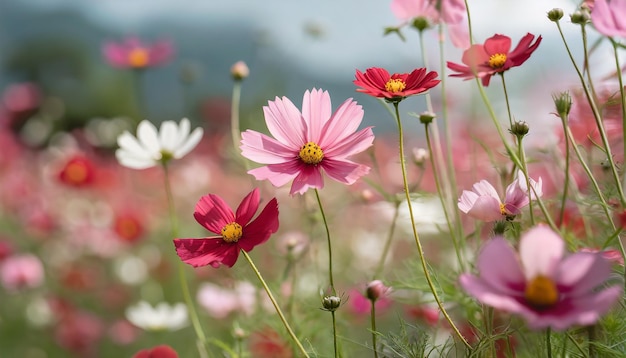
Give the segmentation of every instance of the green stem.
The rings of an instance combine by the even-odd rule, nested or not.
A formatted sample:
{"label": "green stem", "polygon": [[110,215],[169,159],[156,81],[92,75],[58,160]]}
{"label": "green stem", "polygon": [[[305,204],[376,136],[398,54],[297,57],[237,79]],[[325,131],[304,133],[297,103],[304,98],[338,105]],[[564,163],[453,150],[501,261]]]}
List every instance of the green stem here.
{"label": "green stem", "polygon": [[240,129],[239,110],[240,101],[241,93],[241,81],[235,81],[233,87],[232,97],[231,104],[231,133],[233,145],[236,154],[239,150],[238,145],[240,141],[240,137],[241,133]]}
{"label": "green stem", "polygon": [[559,22],[557,20],[556,24],[567,52],[581,83],[582,87],[592,111],[604,148],[605,153],[610,166],[611,172],[616,184],[616,188],[618,192],[622,206],[626,206],[626,196],[625,196],[613,157],[601,116],[595,101],[591,94],[582,74],[573,57],[563,33]]}
{"label": "green stem", "polygon": [[[177,258],[179,275],[179,279],[185,302],[191,319],[192,325],[196,334],[197,338],[201,344],[198,344],[200,357],[205,357],[208,355],[205,344],[206,344],[207,340],[193,303],[187,281],[185,275],[183,262]],[[164,174],[164,180],[171,226],[172,237],[178,237],[178,224],[171,187],[168,165],[164,163],[162,166]]]}
{"label": "green stem", "polygon": [[242,249],[241,252],[248,262],[265,290],[279,317],[286,329],[288,333],[303,355],[303,356],[308,358],[310,356],[308,354],[291,328],[283,314],[272,293],[270,289],[263,278],[261,274],[246,251]]}
{"label": "green stem", "polygon": [[336,325],[336,319],[335,312],[333,309],[331,312],[332,319],[333,333],[334,353],[334,357],[337,358],[339,357],[338,350],[337,334]]}
{"label": "green stem", "polygon": [[[611,42],[613,46],[616,69],[619,84],[620,92],[620,100],[622,112],[622,123],[623,137],[621,138],[626,138],[626,99],[623,81],[622,72],[620,65],[619,60],[617,43],[611,38]],[[623,145],[623,161],[626,162],[626,145]],[[626,175],[623,175],[623,183],[622,185],[626,187]]]}
{"label": "green stem", "polygon": [[594,344],[596,337],[595,327],[596,326],[592,325],[587,327],[588,339],[588,353],[590,358],[596,358],[597,356]]}
{"label": "green stem", "polygon": [[329,262],[329,279],[332,295],[336,297],[336,292],[334,284],[333,275],[332,252],[331,238],[328,224],[327,220],[321,201],[318,190],[314,188],[314,190],[320,211],[323,221],[325,228],[327,239],[328,250]]}
{"label": "green stem", "polygon": [[398,125],[399,149],[400,162],[402,173],[404,190],[408,208],[413,234],[417,248],[421,265],[424,272],[425,278],[436,302],[445,319],[449,323],[451,328],[467,348],[471,350],[471,346],[463,336],[455,325],[442,304],[429,272],[428,267],[415,223],[414,215],[411,203],[409,190],[404,151],[404,137],[401,120],[399,112],[398,103],[394,102],[396,120]]}
{"label": "green stem", "polygon": [[[565,215],[566,201],[568,194],[570,176],[569,171],[570,159],[569,138],[566,134],[564,137],[565,151],[565,173],[564,184],[559,220],[560,225],[563,226],[564,217]],[[568,132],[567,131],[567,116],[561,116],[561,120],[563,127],[564,133]]]}
{"label": "green stem", "polygon": [[382,272],[390,249],[392,240],[394,235],[398,217],[399,213],[399,206],[400,202],[395,200],[394,205],[394,214],[384,247],[380,257],[379,262],[376,269],[374,274],[372,280],[376,279]]}
{"label": "green stem", "polygon": [[376,319],[375,300],[370,300],[371,304],[371,321],[372,341],[373,349],[375,358],[378,358],[377,345],[377,338]]}
{"label": "green stem", "polygon": [[548,358],[552,358],[551,338],[551,330],[549,326],[546,330],[546,346],[547,356]]}
{"label": "green stem", "polygon": [[[438,177],[438,173],[436,169],[435,162],[431,154],[430,161],[437,192],[440,199],[448,227],[449,232],[453,232],[454,230],[450,221],[448,212],[444,204],[444,196],[441,189],[441,185]],[[462,257],[457,240],[455,235],[451,235],[452,240],[458,262],[461,271],[465,271],[464,263]],[[430,138],[429,123],[424,123],[426,140],[429,152],[432,152],[432,146]]]}
{"label": "green stem", "polygon": [[[535,223],[533,209],[533,191],[530,184],[530,179],[528,175],[525,175],[525,179],[528,191],[529,205],[528,203],[529,209],[529,214],[531,223],[534,227]],[[518,143],[519,154],[523,172],[528,173],[526,160],[522,140],[522,136],[517,137]]]}
{"label": "green stem", "polygon": [[[506,106],[509,123],[511,128],[513,127],[513,123],[511,111],[509,98],[505,80],[504,72],[500,72],[500,77],[501,77]],[[513,136],[514,138],[515,140],[515,136]]]}

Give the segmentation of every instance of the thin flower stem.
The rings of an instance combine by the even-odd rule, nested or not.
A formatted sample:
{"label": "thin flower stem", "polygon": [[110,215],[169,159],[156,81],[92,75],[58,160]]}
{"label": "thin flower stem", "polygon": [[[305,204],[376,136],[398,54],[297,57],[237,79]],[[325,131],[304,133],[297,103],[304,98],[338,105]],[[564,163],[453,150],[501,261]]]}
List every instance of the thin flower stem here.
{"label": "thin flower stem", "polygon": [[333,333],[334,357],[337,358],[339,357],[338,350],[337,334],[336,327],[336,319],[335,312],[333,309],[331,312],[332,319]]}
{"label": "thin flower stem", "polygon": [[614,179],[616,184],[616,188],[618,192],[622,206],[626,206],[626,197],[624,193],[616,166],[614,162],[613,155],[608,140],[602,119],[594,99],[591,94],[582,74],[574,59],[563,33],[559,22],[555,21],[557,27],[568,54],[576,72],[582,85],[583,90],[589,103],[603,144],[605,153]]}
{"label": "thin flower stem", "polygon": [[374,274],[372,280],[376,279],[382,272],[389,252],[397,223],[397,219],[399,215],[399,207],[400,201],[394,201],[394,214],[384,247],[380,257],[379,262],[376,269]]}
{"label": "thin flower stem", "polygon": [[[533,209],[533,191],[530,184],[530,179],[528,175],[525,176],[526,186],[527,184],[529,203],[528,202],[529,210],[529,214],[531,223],[534,227],[535,223]],[[525,152],[523,146],[522,136],[518,136],[518,147],[520,159],[522,166],[522,172],[528,173],[526,160],[525,156]]]}
{"label": "thin flower stem", "polygon": [[596,358],[597,356],[594,344],[593,344],[596,339],[595,325],[592,325],[587,327],[588,339],[588,353],[590,358]]}
{"label": "thin flower stem", "polygon": [[375,358],[378,358],[377,345],[377,335],[376,322],[376,318],[375,301],[371,300],[371,321],[372,341],[373,349]]}
{"label": "thin flower stem", "polygon": [[[192,325],[196,334],[197,338],[201,344],[198,344],[199,352],[202,358],[208,355],[205,344],[206,344],[207,340],[193,303],[187,281],[185,275],[183,262],[180,260],[176,260],[178,263],[179,279],[185,302],[191,319]],[[178,237],[178,222],[175,209],[171,187],[169,171],[167,164],[165,162],[162,166],[164,174],[164,181],[170,219],[171,225],[171,233],[174,238]]]}
{"label": "thin flower stem", "polygon": [[[618,48],[617,44],[611,37],[610,40],[613,46],[615,62],[620,91],[620,100],[622,112],[622,138],[626,138],[626,97],[624,87],[621,67],[619,62],[619,58],[617,50]],[[626,160],[626,146],[624,144],[623,149],[624,160]],[[623,175],[623,181],[622,185],[626,188],[626,175]]]}
{"label": "thin flower stem", "polygon": [[327,220],[321,201],[318,190],[314,188],[314,190],[318,204],[325,228],[327,239],[328,248],[329,264],[329,281],[331,289],[332,295],[335,296],[336,294],[333,277],[332,253],[331,237]]}
{"label": "thin flower stem", "polygon": [[[450,221],[448,212],[444,204],[445,200],[443,193],[442,195],[441,185],[438,176],[434,160],[431,154],[430,161],[437,192],[441,202],[448,227],[449,232],[453,233],[454,230],[452,226]],[[465,272],[465,267],[457,240],[455,235],[451,235],[452,240],[458,262],[460,270]],[[429,152],[433,151],[432,150],[432,145],[430,137],[429,123],[424,123],[426,140]]]}
{"label": "thin flower stem", "polygon": [[549,326],[546,330],[546,346],[547,356],[548,358],[552,358],[551,338],[551,330]]}
{"label": "thin flower stem", "polygon": [[303,356],[308,358],[310,356],[308,354],[288,323],[275,299],[270,289],[263,278],[260,272],[246,251],[242,249],[241,252],[248,262],[265,290],[279,317],[286,329],[288,333],[303,355]]}
{"label": "thin flower stem", "polygon": [[[503,93],[504,93],[505,101],[510,127],[511,129],[513,126],[513,121],[511,111],[509,98],[505,79],[504,72],[500,72],[500,76],[502,81]],[[515,136],[512,137],[515,139]]]}
{"label": "thin flower stem", "polygon": [[238,145],[240,141],[240,134],[241,136],[240,128],[239,109],[241,94],[241,81],[234,81],[231,103],[231,133],[233,145],[235,152],[239,151]]}
{"label": "thin flower stem", "polygon": [[589,64],[588,40],[586,30],[586,26],[583,22],[581,25],[581,35],[583,43],[584,65],[583,72],[586,72],[591,93],[594,99],[597,98],[595,89],[593,83],[592,79],[591,70],[590,72],[591,67]]}
{"label": "thin flower stem", "polygon": [[[564,176],[565,174],[561,206],[559,218],[559,222],[561,226],[563,226],[566,204],[566,200],[568,195],[570,175],[569,173],[570,157],[569,138],[566,134],[564,137],[565,151],[565,165]],[[567,118],[562,115],[561,120],[563,127],[564,132],[568,131],[567,130]]]}
{"label": "thin flower stem", "polygon": [[394,102],[396,120],[398,125],[399,147],[399,152],[403,181],[404,190],[406,198],[413,234],[418,251],[420,262],[427,282],[435,300],[441,312],[454,332],[468,349],[472,349],[471,345],[470,345],[460,332],[452,320],[443,306],[429,272],[428,267],[415,223],[414,215],[411,203],[409,190],[404,151],[404,137],[401,120],[399,112],[398,103]]}

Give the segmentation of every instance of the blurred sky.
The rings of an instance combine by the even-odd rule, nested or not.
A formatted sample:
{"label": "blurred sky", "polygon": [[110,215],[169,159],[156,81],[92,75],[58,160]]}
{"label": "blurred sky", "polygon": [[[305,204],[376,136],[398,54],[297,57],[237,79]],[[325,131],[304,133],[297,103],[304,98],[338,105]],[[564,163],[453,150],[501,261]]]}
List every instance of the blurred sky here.
{"label": "blurred sky", "polygon": [[[0,58],[30,38],[61,32],[77,41],[84,37],[83,44],[94,53],[93,61],[103,61],[98,57],[102,41],[119,39],[128,34],[136,34],[148,39],[169,38],[176,43],[178,64],[189,60],[198,63],[203,73],[203,83],[200,90],[203,94],[228,96],[231,86],[228,71],[231,64],[239,60],[245,60],[252,70],[244,88],[244,104],[248,95],[257,94],[266,101],[285,94],[299,105],[304,90],[314,87],[329,89],[336,106],[348,97],[353,97],[365,106],[367,124],[380,125],[389,121],[388,115],[375,100],[355,92],[352,82],[355,70],[374,66],[387,68],[394,72],[407,72],[422,65],[417,34],[409,30],[404,31],[408,41],[403,42],[395,35],[383,36],[383,28],[399,24],[390,11],[390,0],[325,0],[309,1],[287,0],[43,0],[1,0],[0,5]],[[575,10],[575,2],[570,0],[532,1],[504,0],[477,0],[468,2],[473,16],[474,37],[479,43],[498,32],[512,37],[514,45],[527,32],[544,35],[543,43],[521,71],[511,71],[511,88],[528,85],[529,78],[545,82],[545,93],[533,93],[532,108],[546,112],[551,103],[550,93],[563,84],[559,80],[563,71],[572,79],[573,69],[567,58],[555,25],[546,18],[546,12],[555,7],[564,8],[563,28],[568,35],[577,36],[579,28],[570,24],[568,15]],[[449,89],[463,92],[475,85],[473,81],[465,82],[452,78]],[[161,89],[151,89],[157,103],[176,97],[173,92]],[[438,62],[435,30],[426,34],[433,60]],[[460,63],[461,51],[449,46],[446,57]],[[424,111],[423,102],[414,100],[414,112]],[[176,110],[152,111],[161,115],[176,116]],[[176,66],[167,70],[169,79],[176,80]],[[13,81],[0,71],[0,83]],[[575,50],[580,38],[573,38]],[[272,87],[273,81],[280,82],[280,86]],[[373,114],[367,119],[368,107]]]}

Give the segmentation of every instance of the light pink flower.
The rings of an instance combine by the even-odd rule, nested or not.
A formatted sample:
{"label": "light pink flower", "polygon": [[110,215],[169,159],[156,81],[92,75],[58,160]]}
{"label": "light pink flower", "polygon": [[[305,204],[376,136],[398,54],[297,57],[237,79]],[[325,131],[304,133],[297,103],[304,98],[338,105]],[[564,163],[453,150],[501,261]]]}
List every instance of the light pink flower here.
{"label": "light pink flower", "polygon": [[536,226],[521,236],[518,255],[502,236],[494,238],[484,246],[477,259],[478,276],[463,273],[460,278],[460,283],[464,290],[483,304],[511,313],[521,315],[531,329],[551,328],[558,331],[564,330],[574,325],[592,325],[622,296],[622,285],[615,285],[602,289],[611,273],[610,263],[599,254],[580,252],[565,257],[565,244],[561,237],[546,226]]}
{"label": "light pink flower", "polygon": [[392,0],[391,5],[391,9],[393,13],[400,21],[407,22],[413,19],[421,17],[427,19],[431,24],[445,23],[453,45],[458,48],[466,48],[470,46],[465,3],[463,0],[442,0],[437,4],[438,0]]}
{"label": "light pink flower", "polygon": [[103,54],[106,60],[111,66],[119,68],[126,68],[141,69],[165,64],[171,60],[174,51],[171,42],[166,40],[161,40],[151,44],[144,43],[136,37],[126,37],[122,42],[108,42],[103,45]]}
{"label": "light pink flower", "polygon": [[26,288],[34,288],[39,286],[43,283],[44,277],[44,268],[39,258],[31,254],[22,254],[9,257],[4,260],[0,266],[0,281],[5,288],[10,291],[17,291]]}
{"label": "light pink flower", "polygon": [[267,127],[274,138],[252,130],[248,130],[242,133],[241,147],[243,156],[253,161],[267,165],[247,172],[259,180],[268,180],[275,186],[280,187],[293,179],[290,194],[298,193],[302,194],[310,188],[323,188],[324,184],[322,175],[323,171],[331,178],[339,182],[350,185],[369,172],[370,167],[352,162],[346,158],[363,151],[372,145],[374,136],[370,126],[355,133],[363,118],[363,108],[350,98],[345,101],[332,115],[331,99],[327,91],[314,89],[305,91],[301,113],[288,98],[276,99],[263,108]]}
{"label": "light pink flower", "polygon": [[[502,202],[495,188],[487,180],[482,180],[473,185],[473,191],[464,190],[458,201],[458,208],[463,212],[477,219],[488,222],[495,221],[518,215],[523,207],[529,204],[528,189],[525,176],[522,171],[518,171],[517,179],[512,182],[507,188],[504,202]],[[537,182],[530,177],[529,182],[534,191],[531,192],[533,199],[542,196],[542,179],[540,178]]]}
{"label": "light pink flower", "polygon": [[626,0],[596,0],[593,6],[593,10],[591,14],[591,19],[593,24],[597,31],[606,36],[613,37],[622,37],[626,38],[626,24],[623,19],[626,18]]}

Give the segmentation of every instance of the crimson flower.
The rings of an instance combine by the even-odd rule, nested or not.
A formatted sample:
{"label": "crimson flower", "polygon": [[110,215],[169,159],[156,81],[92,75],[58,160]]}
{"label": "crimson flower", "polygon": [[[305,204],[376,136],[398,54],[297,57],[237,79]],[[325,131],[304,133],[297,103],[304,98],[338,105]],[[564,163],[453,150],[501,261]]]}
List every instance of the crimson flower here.
{"label": "crimson flower", "polygon": [[361,87],[356,90],[360,92],[379,98],[384,98],[390,102],[398,102],[409,96],[420,94],[437,85],[441,81],[435,79],[439,74],[435,71],[431,71],[427,73],[426,68],[415,69],[409,74],[404,73],[402,74],[395,73],[391,76],[388,71],[382,68],[373,67],[367,69],[364,74],[357,69],[354,84]]}
{"label": "crimson flower", "polygon": [[95,179],[96,166],[90,159],[83,155],[77,154],[70,158],[63,166],[58,174],[58,177],[61,182],[69,186],[78,187],[84,187],[93,183]]}
{"label": "crimson flower", "polygon": [[208,230],[218,235],[216,236],[197,239],[175,239],[174,244],[178,255],[182,261],[195,267],[210,265],[217,268],[222,264],[232,267],[236,262],[240,250],[251,251],[254,247],[267,241],[271,235],[277,231],[279,226],[278,215],[278,206],[276,198],[272,198],[255,220],[251,220],[259,206],[260,197],[258,188],[254,188],[241,202],[235,214],[230,208],[218,195],[210,194],[201,197],[196,206],[194,216],[197,222]]}
{"label": "crimson flower", "polygon": [[151,348],[143,349],[134,354],[132,358],[178,358],[177,352],[171,347],[167,345],[159,345]]}
{"label": "crimson flower", "polygon": [[447,67],[452,70],[458,72],[449,76],[453,77],[460,77],[466,80],[476,77],[481,78],[483,86],[488,86],[492,75],[503,72],[513,67],[519,66],[524,63],[537,48],[542,40],[540,35],[533,44],[534,36],[528,32],[520,41],[514,50],[510,52],[511,44],[511,39],[505,35],[497,34],[486,40],[484,44],[476,44],[464,51],[462,58],[463,65],[447,61]]}

